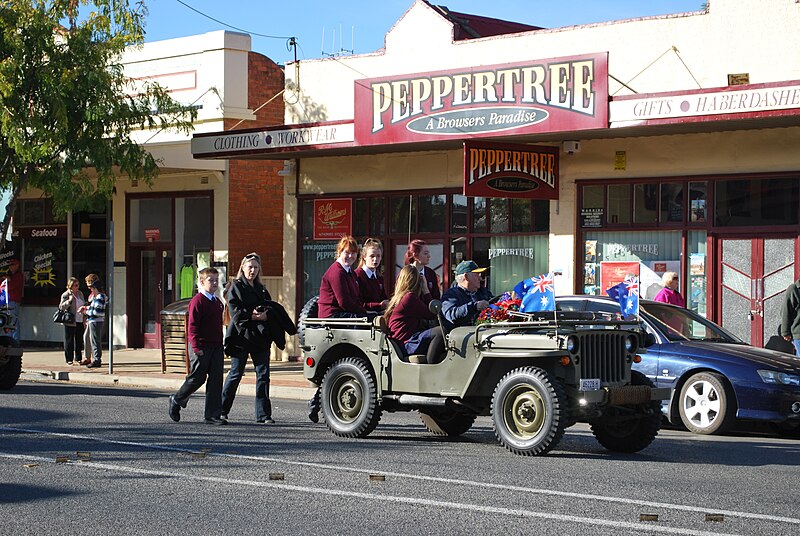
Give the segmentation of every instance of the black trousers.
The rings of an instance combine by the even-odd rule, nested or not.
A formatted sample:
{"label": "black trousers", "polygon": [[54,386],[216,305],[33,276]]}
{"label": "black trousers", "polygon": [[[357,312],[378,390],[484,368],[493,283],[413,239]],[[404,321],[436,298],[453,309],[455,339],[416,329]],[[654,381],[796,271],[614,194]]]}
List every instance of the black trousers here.
{"label": "black trousers", "polygon": [[200,348],[203,354],[201,357],[195,354],[194,349],[190,348],[190,371],[181,387],[175,395],[175,401],[184,408],[189,397],[205,383],[206,387],[205,402],[205,418],[219,418],[222,411],[222,384],[224,361],[223,346],[209,347]]}
{"label": "black trousers", "polygon": [[84,328],[83,323],[77,323],[74,326],[64,325],[64,343],[65,359],[67,363],[76,362],[82,361]]}

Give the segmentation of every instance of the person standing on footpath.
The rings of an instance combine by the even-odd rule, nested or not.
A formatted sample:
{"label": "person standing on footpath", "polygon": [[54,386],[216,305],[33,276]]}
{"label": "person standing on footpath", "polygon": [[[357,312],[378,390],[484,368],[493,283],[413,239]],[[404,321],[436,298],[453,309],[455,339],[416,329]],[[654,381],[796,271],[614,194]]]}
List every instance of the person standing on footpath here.
{"label": "person standing on footpath", "polygon": [[199,270],[199,291],[189,302],[187,330],[190,353],[190,371],[177,393],[169,397],[169,417],[177,423],[180,419],[180,409],[186,407],[189,397],[205,383],[206,387],[205,400],[205,423],[224,426],[228,422],[222,418],[222,383],[224,363],[222,324],[223,306],[221,300],[215,294],[219,285],[218,270],[212,266]]}
{"label": "person standing on footpath", "polygon": [[24,292],[24,278],[23,274],[20,270],[20,261],[16,258],[11,258],[8,263],[8,270],[6,274],[7,286],[7,298],[8,300],[7,307],[16,316],[16,329],[11,332],[11,336],[18,344],[20,343],[21,323],[21,304]]}
{"label": "person standing on footpath", "polygon": [[685,301],[678,290],[679,281],[677,272],[670,271],[663,273],[662,280],[664,286],[654,298],[654,301],[685,307]]}
{"label": "person standing on footpath", "polygon": [[800,355],[800,278],[787,288],[784,294],[784,298],[781,311],[781,319],[780,334],[785,341],[791,342],[794,346],[796,355]]}
{"label": "person standing on footpath", "polygon": [[76,365],[80,364],[83,351],[83,341],[84,329],[83,316],[81,311],[85,302],[84,294],[79,290],[79,283],[78,279],[74,277],[70,277],[67,283],[66,290],[61,296],[59,309],[72,313],[74,321],[70,323],[64,323],[64,347],[66,363],[69,365]]}
{"label": "person standing on footpath", "polygon": [[107,302],[107,297],[103,290],[102,285],[98,279],[91,282],[91,294],[87,299],[87,303],[81,308],[80,312],[86,316],[87,322],[87,328],[91,342],[92,348],[92,362],[86,365],[87,368],[99,368],[102,364],[102,335],[105,317]]}
{"label": "person standing on footpath", "polygon": [[225,419],[230,412],[240,382],[246,366],[248,355],[252,358],[256,373],[255,417],[257,422],[263,424],[273,424],[271,401],[269,397],[270,375],[269,363],[272,340],[267,322],[267,302],[271,300],[270,294],[260,280],[261,258],[257,253],[250,253],[243,258],[236,278],[230,286],[225,297],[227,301],[230,318],[224,342],[225,353],[231,357],[231,368],[225,380],[222,393],[222,414]]}
{"label": "person standing on footpath", "polygon": [[[83,349],[84,355],[83,360],[80,361],[80,365],[91,365],[93,352],[91,339],[86,316],[84,313],[83,318]],[[99,279],[98,274],[90,273],[85,277],[85,281],[88,292],[91,294],[92,288],[92,284]]]}

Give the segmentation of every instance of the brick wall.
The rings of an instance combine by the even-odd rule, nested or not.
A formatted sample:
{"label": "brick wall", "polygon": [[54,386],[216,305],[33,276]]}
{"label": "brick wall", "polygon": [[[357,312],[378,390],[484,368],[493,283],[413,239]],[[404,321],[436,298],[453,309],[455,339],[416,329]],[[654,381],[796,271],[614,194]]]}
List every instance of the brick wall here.
{"label": "brick wall", "polygon": [[[276,173],[283,168],[283,160],[230,160],[229,233],[229,273],[234,277],[244,254],[254,251],[262,257],[262,274],[266,276],[281,276],[283,272],[282,258],[284,213],[283,206],[283,178]],[[267,57],[250,51],[248,61],[248,108],[255,110],[277,94],[284,86],[284,71]],[[233,130],[280,125],[284,122],[284,96],[279,96],[256,113],[256,119],[242,122]],[[225,131],[231,129],[240,120],[225,120]]]}

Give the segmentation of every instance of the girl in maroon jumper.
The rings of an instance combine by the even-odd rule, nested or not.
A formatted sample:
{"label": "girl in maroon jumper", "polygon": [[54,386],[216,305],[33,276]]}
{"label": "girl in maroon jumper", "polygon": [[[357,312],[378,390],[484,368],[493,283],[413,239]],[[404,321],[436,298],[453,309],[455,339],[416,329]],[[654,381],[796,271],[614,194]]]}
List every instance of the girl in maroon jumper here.
{"label": "girl in maroon jumper", "polygon": [[378,272],[382,257],[383,249],[380,240],[369,238],[363,244],[361,256],[361,265],[355,271],[359,286],[361,303],[366,310],[380,312],[384,311],[388,303],[382,277]]}
{"label": "girl in maroon jumper", "polygon": [[430,294],[430,299],[441,299],[441,295],[439,278],[434,270],[428,267],[431,257],[429,248],[424,240],[415,239],[410,242],[404,260],[404,265],[413,265],[419,270],[424,282],[423,289],[423,294]]}
{"label": "girl in maroon jumper", "polygon": [[342,317],[346,318],[367,316],[367,312],[361,303],[358,283],[354,273],[352,267],[358,257],[358,246],[353,236],[343,236],[337,245],[336,254],[336,259],[331,266],[325,273],[322,278],[318,303],[318,313],[320,318],[331,318]]}
{"label": "girl in maroon jumper", "polygon": [[428,329],[425,320],[436,320],[436,314],[429,311],[427,303],[431,301],[430,294],[423,294],[423,288],[424,282],[417,268],[411,265],[403,266],[399,274],[394,294],[387,307],[385,315],[391,338],[403,343],[408,354],[426,354],[426,363],[437,363],[443,355],[444,341],[442,332],[439,326]]}

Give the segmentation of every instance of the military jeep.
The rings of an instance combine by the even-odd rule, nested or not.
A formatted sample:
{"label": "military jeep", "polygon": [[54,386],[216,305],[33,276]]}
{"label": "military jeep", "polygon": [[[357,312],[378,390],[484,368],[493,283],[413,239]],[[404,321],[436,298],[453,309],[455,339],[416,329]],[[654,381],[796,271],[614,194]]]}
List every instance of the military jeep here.
{"label": "military jeep", "polygon": [[[634,453],[646,447],[655,439],[661,423],[660,400],[669,398],[669,389],[656,389],[644,375],[630,369],[645,338],[637,323],[601,317],[596,313],[553,312],[518,316],[512,321],[456,328],[446,334],[446,354],[440,363],[424,365],[424,356],[407,355],[402,344],[389,338],[382,317],[373,320],[301,318],[303,328],[304,376],[320,388],[321,408],[327,427],[338,436],[363,438],[375,429],[384,411],[419,411],[424,426],[435,435],[459,436],[469,430],[478,415],[491,416],[496,437],[508,450],[521,455],[544,455],[558,444],[567,428],[577,422],[588,422],[599,444],[612,451]],[[436,301],[431,306],[440,309],[441,305]]]}
{"label": "military jeep", "polygon": [[21,374],[23,350],[13,338],[12,333],[16,328],[16,316],[10,309],[0,309],[0,390],[8,390],[14,387],[17,383]]}

